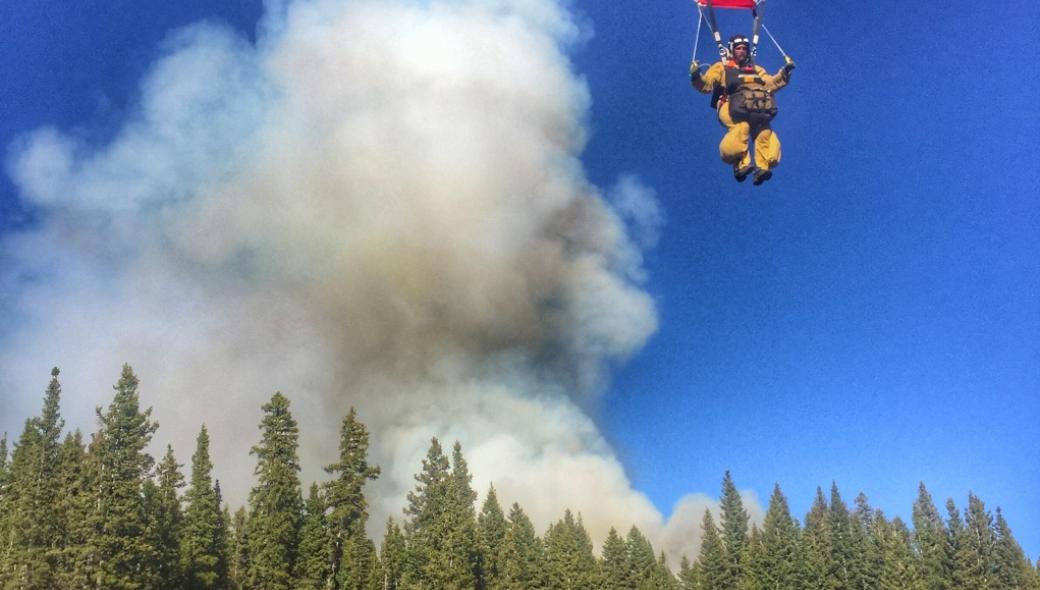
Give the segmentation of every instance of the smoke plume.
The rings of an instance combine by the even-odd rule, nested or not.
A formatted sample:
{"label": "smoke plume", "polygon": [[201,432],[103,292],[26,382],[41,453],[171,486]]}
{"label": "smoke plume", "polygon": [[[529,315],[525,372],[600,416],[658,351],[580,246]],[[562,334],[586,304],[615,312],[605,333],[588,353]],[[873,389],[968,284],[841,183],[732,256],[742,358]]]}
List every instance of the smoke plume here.
{"label": "smoke plume", "polygon": [[58,129],[37,129],[14,146],[7,168],[42,223],[2,242],[3,315],[15,319],[0,341],[0,396],[4,428],[17,433],[23,417],[36,414],[51,364],[62,366],[67,424],[93,431],[93,407],[107,404],[122,363],[129,362],[142,380],[142,401],[161,423],[156,442],[171,443],[185,462],[201,424],[208,424],[218,477],[232,503],[242,503],[253,480],[249,447],[257,442],[261,405],[278,389],[288,396],[301,427],[304,482],[322,478],[321,466],[336,461],[338,423],[351,405],[372,431],[372,461],[383,467],[383,477],[370,487],[372,535],[379,535],[387,515],[398,516],[432,436],[461,442],[481,496],[493,481],[503,503],[519,501],[542,529],[569,507],[580,514],[597,544],[611,527],[638,526],[673,555],[694,550],[706,497],[693,496],[679,504],[670,523],[631,483],[589,415],[612,366],[639,350],[657,326],[654,304],[643,288],[642,252],[653,244],[662,217],[651,190],[627,174],[603,191],[586,180],[580,160],[590,96],[566,54],[589,33],[557,0],[303,0],[270,3],[256,44],[217,24],[200,24],[172,33],[141,88],[139,104],[113,141],[92,146]]}

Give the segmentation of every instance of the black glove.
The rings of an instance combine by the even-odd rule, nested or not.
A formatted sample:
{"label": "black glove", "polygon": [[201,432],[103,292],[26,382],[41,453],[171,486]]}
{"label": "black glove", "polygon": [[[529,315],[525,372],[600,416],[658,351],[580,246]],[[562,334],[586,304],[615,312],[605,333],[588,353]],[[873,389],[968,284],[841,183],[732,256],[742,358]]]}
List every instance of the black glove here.
{"label": "black glove", "polygon": [[785,56],[786,63],[783,67],[783,69],[785,76],[790,76],[791,72],[797,67],[793,59],[792,60],[789,56]]}
{"label": "black glove", "polygon": [[690,68],[690,76],[692,80],[700,78],[700,70],[699,72],[700,64],[695,58],[691,63]]}

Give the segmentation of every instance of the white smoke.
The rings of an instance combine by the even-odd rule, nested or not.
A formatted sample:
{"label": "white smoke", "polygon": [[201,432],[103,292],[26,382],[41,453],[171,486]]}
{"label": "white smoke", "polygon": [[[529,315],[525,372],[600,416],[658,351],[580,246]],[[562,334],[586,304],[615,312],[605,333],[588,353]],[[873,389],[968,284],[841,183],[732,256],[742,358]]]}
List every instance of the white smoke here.
{"label": "white smoke", "polygon": [[61,365],[67,424],[93,431],[93,407],[108,404],[121,364],[129,361],[142,381],[142,400],[162,425],[155,440],[172,444],[186,462],[201,423],[209,425],[217,476],[232,503],[242,503],[250,486],[261,405],[278,389],[287,394],[300,425],[305,484],[336,458],[338,423],[351,405],[372,431],[372,461],[383,467],[383,477],[368,490],[373,503],[370,533],[380,535],[386,515],[398,516],[432,436],[461,441],[480,493],[493,481],[504,504],[518,500],[542,529],[568,507],[579,513],[597,544],[613,524],[623,532],[634,523],[672,554],[694,554],[706,497],[683,500],[670,522],[636,489],[588,415],[612,365],[639,350],[656,328],[655,306],[643,288],[642,251],[654,244],[662,216],[650,189],[626,174],[604,194],[585,179],[580,160],[589,100],[587,89],[568,61],[567,50],[587,34],[558,0],[271,0],[257,45],[211,23],[173,33],[142,87],[140,106],[111,144],[94,147],[56,129],[39,129],[16,146],[8,166],[26,201],[40,213],[41,226],[3,241],[4,315],[20,319],[0,341],[0,397],[4,429],[17,432],[21,419],[36,414],[51,364]]}

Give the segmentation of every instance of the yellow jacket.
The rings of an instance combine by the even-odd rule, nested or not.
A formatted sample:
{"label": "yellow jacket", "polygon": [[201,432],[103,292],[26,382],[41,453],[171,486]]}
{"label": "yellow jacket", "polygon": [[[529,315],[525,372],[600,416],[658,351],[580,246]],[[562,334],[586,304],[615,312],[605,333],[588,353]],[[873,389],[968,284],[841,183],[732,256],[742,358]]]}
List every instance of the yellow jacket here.
{"label": "yellow jacket", "polygon": [[[715,86],[724,86],[726,82],[726,67],[733,68],[737,67],[734,61],[730,60],[725,63],[721,61],[712,64],[702,76],[698,70],[691,78],[691,84],[698,91],[707,94],[713,93]],[[782,67],[775,75],[769,75],[762,66],[754,65],[755,73],[762,81],[767,91],[775,92],[786,86],[789,80],[789,72]]]}

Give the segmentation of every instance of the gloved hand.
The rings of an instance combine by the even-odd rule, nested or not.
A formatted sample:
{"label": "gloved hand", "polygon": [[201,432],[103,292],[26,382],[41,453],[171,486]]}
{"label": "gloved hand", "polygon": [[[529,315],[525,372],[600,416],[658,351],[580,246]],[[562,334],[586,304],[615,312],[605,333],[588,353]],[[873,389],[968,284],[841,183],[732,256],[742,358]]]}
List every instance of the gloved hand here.
{"label": "gloved hand", "polygon": [[700,68],[700,64],[698,60],[694,59],[691,63],[690,68],[690,73],[691,79],[696,79],[700,77],[700,73],[699,68]]}
{"label": "gloved hand", "polygon": [[786,64],[782,67],[786,75],[790,75],[790,74],[796,67],[794,60],[788,56],[785,56]]}

